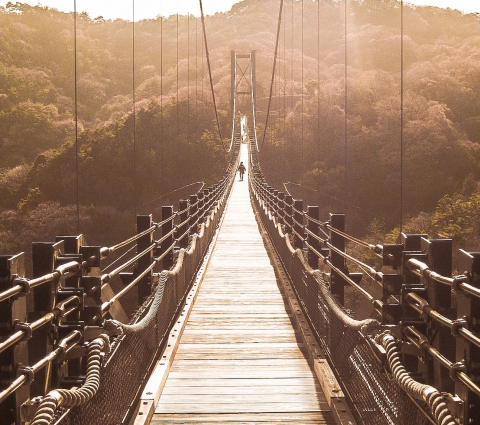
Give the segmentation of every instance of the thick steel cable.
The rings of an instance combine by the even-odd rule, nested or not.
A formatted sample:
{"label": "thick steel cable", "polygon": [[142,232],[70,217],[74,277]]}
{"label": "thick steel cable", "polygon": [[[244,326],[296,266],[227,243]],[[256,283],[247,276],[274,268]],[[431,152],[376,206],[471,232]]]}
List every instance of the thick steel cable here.
{"label": "thick steel cable", "polygon": [[404,118],[404,13],[403,0],[400,1],[401,15],[401,54],[400,61],[401,65],[400,76],[401,81],[400,82],[400,224],[399,228],[401,233],[403,230],[403,149],[404,151],[403,142]]}
{"label": "thick steel cable", "polygon": [[135,218],[137,215],[137,174],[136,170],[137,166],[136,161],[137,157],[136,146],[136,101],[135,78],[135,0],[132,0],[132,90],[133,112],[133,173],[134,205],[134,210]]}
{"label": "thick steel cable", "polygon": [[304,0],[301,0],[301,152],[300,175],[300,179],[302,186],[301,194],[303,199],[305,195],[303,188],[304,178],[304,115]]}
{"label": "thick steel cable", "polygon": [[286,19],[283,28],[283,169],[286,170],[286,88],[287,84],[286,65],[287,60],[286,59]]}
{"label": "thick steel cable", "polygon": [[78,406],[83,404],[90,400],[97,392],[100,385],[101,362],[101,354],[102,350],[109,351],[110,347],[109,339],[107,335],[102,335],[89,343],[87,356],[86,377],[85,382],[80,388],[71,390],[59,389],[51,391],[42,399],[33,419],[30,425],[50,425],[53,419],[55,411],[59,406],[72,407]]}
{"label": "thick steel cable", "polygon": [[199,19],[195,18],[195,138],[198,132],[198,20]]}
{"label": "thick steel cable", "polygon": [[164,125],[163,118],[163,3],[161,0],[160,5],[160,18],[161,16],[160,25],[160,135],[162,135],[162,139],[160,144],[161,148],[161,185],[162,191],[164,186],[164,148],[163,129]]}
{"label": "thick steel cable", "polygon": [[345,7],[344,14],[344,56],[345,60],[344,71],[344,213],[347,214],[347,195],[348,173],[347,169],[348,161],[348,118],[347,114],[348,100],[348,62],[347,39],[348,34],[347,25],[347,0],[344,0]]}
{"label": "thick steel cable", "polygon": [[401,355],[396,345],[395,339],[391,334],[383,333],[377,337],[377,341],[385,349],[388,362],[391,372],[396,381],[401,388],[410,395],[415,398],[426,402],[437,424],[442,425],[456,425],[456,421],[450,412],[442,394],[435,388],[426,384],[422,384],[412,378],[401,362]]}
{"label": "thick steel cable", "polygon": [[[320,167],[320,16],[321,18],[320,9],[320,1],[317,1],[317,169],[321,168]],[[320,205],[320,186],[317,192],[317,205]]]}
{"label": "thick steel cable", "polygon": [[202,185],[200,189],[198,190],[202,190],[205,184],[203,181],[199,181],[197,182],[191,183],[183,186],[179,188],[173,190],[169,192],[147,202],[139,206],[141,207],[145,206],[151,203],[159,200],[169,195],[186,188],[197,184],[201,184]]}
{"label": "thick steel cable", "polygon": [[[163,298],[165,285],[168,278],[168,270],[163,270],[160,275],[160,279],[156,289],[154,298],[148,312],[139,322],[132,325],[122,323],[117,320],[111,319],[105,321],[104,328],[109,335],[130,334],[138,333],[146,329],[152,321],[155,318]],[[181,252],[185,252],[182,248]]]}
{"label": "thick steel cable", "polygon": [[78,104],[77,71],[77,13],[76,0],[74,0],[74,105],[75,127],[75,163],[76,185],[76,198],[77,230],[77,234],[80,234],[80,218],[79,195],[79,151],[78,128]]}
{"label": "thick steel cable", "polygon": [[175,129],[175,133],[178,139],[180,139],[179,134],[179,15],[178,10],[179,4],[178,0],[176,2],[177,13],[176,14],[176,106],[176,114]]}
{"label": "thick steel cable", "polygon": [[[291,111],[294,112],[294,89],[295,85],[294,80],[294,5],[295,1],[292,1],[291,14],[291,53],[290,51],[291,59],[291,91],[290,89],[291,95]],[[293,136],[294,132],[293,130],[294,126],[293,117],[291,118],[290,133],[290,149],[293,145],[292,143],[293,141]]]}
{"label": "thick steel cable", "polygon": [[283,0],[280,0],[280,5],[278,19],[277,30],[275,50],[274,57],[273,65],[272,76],[270,87],[269,99],[268,103],[266,119],[261,147],[260,150],[261,151],[265,142],[271,105],[273,89],[275,77],[275,73],[277,57],[279,40],[281,25],[283,6]]}
{"label": "thick steel cable", "polygon": [[219,137],[223,147],[226,152],[227,150],[224,144],[220,126],[215,96],[213,82],[210,62],[205,25],[205,22],[203,9],[202,0],[199,0],[200,9],[201,13],[201,19],[205,46],[205,50],[209,74],[211,91],[217,126]]}
{"label": "thick steel cable", "polygon": [[187,114],[187,163],[191,162],[190,161],[190,13],[188,10],[187,17],[187,109],[188,107]]}

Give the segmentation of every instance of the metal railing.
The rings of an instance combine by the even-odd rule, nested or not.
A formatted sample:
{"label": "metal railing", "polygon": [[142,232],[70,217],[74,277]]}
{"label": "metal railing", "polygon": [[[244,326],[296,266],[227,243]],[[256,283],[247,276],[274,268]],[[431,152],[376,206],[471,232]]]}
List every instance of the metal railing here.
{"label": "metal railing", "polygon": [[[348,234],[345,229],[345,214],[331,214],[326,221],[320,220],[318,206],[309,206],[305,209],[302,201],[269,186],[263,174],[256,151],[252,148],[250,152],[250,186],[252,198],[297,293],[300,303],[309,319],[319,341],[351,400],[359,421],[366,423],[408,423],[420,410],[431,421],[440,423],[475,423],[480,417],[480,376],[478,367],[480,358],[480,253],[459,252],[461,275],[452,276],[452,241],[447,239],[430,240],[426,235],[400,234],[396,244],[372,244]],[[362,349],[361,357],[372,356],[378,363],[372,363],[370,371],[360,372],[359,364],[352,359],[339,361],[339,356],[353,356],[352,351],[335,354],[341,345],[348,345],[346,328],[357,333],[355,358]],[[411,391],[411,383],[406,387],[399,382],[395,390],[387,380],[404,379],[405,373],[428,386],[427,394],[436,389],[436,396],[425,399],[425,393]],[[394,402],[394,391],[405,391],[409,399],[419,397],[423,400],[401,406],[399,401]],[[352,254],[360,249],[377,258],[376,265]],[[388,361],[402,362],[408,372],[395,374],[395,366]],[[391,352],[393,339],[398,346],[399,354],[386,355],[386,346]],[[442,414],[437,417],[437,404],[442,404]],[[392,334],[394,338],[378,338],[387,333]],[[354,380],[352,373],[355,368],[358,372]],[[334,331],[334,323],[342,324]],[[337,332],[333,338],[331,332]],[[355,245],[358,249],[350,250]]]}
{"label": "metal railing", "polygon": [[[138,359],[138,372],[131,384],[120,385],[118,397],[134,397],[153,360],[163,349],[162,342],[180,309],[223,212],[238,164],[239,140],[235,140],[231,161],[223,178],[215,184],[181,200],[176,211],[170,206],[163,206],[161,220],[154,222],[151,214],[137,216],[137,234],[112,246],[85,246],[83,236],[58,236],[55,243],[33,243],[33,278],[27,279],[25,275],[24,255],[0,255],[0,359],[2,366],[0,392],[0,416],[5,423],[21,423],[31,421],[37,408],[45,397],[54,397],[56,388],[78,387],[85,379],[87,354],[92,341],[98,341],[99,335],[110,340],[112,351],[103,355],[107,360],[102,368],[114,373],[107,365],[114,365],[119,357],[128,358],[131,347],[122,355],[122,344],[130,344],[128,336],[112,331],[111,321],[121,326],[129,326],[142,318],[154,303],[156,310],[149,313],[154,319],[148,332],[157,338],[156,346],[142,351],[143,359]],[[100,378],[96,375],[94,388],[104,391]],[[135,308],[131,305],[138,305],[137,312],[130,321],[128,317]],[[112,412],[121,419],[127,412]],[[124,399],[122,406],[131,404],[132,400]],[[142,346],[142,341],[134,338],[135,344]],[[106,266],[108,259],[120,256]],[[160,285],[163,293],[157,297]],[[100,344],[106,349],[110,344]],[[167,293],[162,301],[164,288]],[[160,276],[166,276],[162,282]]]}

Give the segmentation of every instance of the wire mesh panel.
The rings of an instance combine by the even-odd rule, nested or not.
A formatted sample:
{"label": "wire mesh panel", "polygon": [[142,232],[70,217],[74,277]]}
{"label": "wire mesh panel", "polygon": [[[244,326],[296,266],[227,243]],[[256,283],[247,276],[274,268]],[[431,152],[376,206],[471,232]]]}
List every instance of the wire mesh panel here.
{"label": "wire mesh panel", "polygon": [[341,381],[344,390],[347,394],[357,421],[371,425],[402,424],[424,424],[428,423],[422,408],[411,399],[386,372],[381,361],[376,355],[368,338],[358,331],[347,327],[334,313],[325,301],[319,288],[319,284],[327,285],[325,281],[319,283],[314,276],[308,273],[299,257],[299,251],[295,252],[287,244],[288,235],[283,235],[280,228],[264,211],[259,202],[255,200],[256,207],[289,277],[318,342]]}
{"label": "wire mesh panel", "polygon": [[[117,345],[111,353],[111,357],[102,372],[102,378],[98,394],[89,402],[72,410],[64,423],[73,424],[91,424],[98,423],[99,418],[102,418],[102,424],[116,424],[121,423],[144,380],[146,375],[151,368],[152,362],[161,348],[167,334],[171,320],[175,315],[182,294],[175,296],[175,278],[169,278],[166,283],[163,297],[154,322],[150,326],[135,334],[128,334],[119,338]],[[145,305],[150,304],[150,299]],[[142,315],[138,314],[134,319]]]}
{"label": "wire mesh panel", "polygon": [[[156,360],[164,349],[170,327],[173,323],[183,304],[184,300],[220,220],[226,204],[222,202],[214,215],[212,214],[200,228],[199,234],[194,237],[190,247],[185,251],[182,264],[166,280],[162,299],[154,319],[149,325],[139,332],[134,334],[126,334],[118,338],[102,372],[102,379],[97,395],[83,405],[72,409],[61,423],[71,425],[88,425],[100,423],[104,425],[116,425],[123,422],[126,415],[130,414],[138,395]],[[152,294],[145,302],[141,310],[132,318],[131,323],[135,323],[143,317],[156,294]]]}

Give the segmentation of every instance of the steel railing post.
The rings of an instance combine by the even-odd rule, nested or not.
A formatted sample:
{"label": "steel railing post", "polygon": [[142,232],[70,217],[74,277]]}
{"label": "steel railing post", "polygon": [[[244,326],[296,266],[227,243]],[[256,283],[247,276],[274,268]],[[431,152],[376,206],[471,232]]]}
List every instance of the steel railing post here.
{"label": "steel railing post", "polygon": [[180,247],[183,248],[187,247],[188,243],[188,213],[189,215],[188,206],[188,200],[179,200],[179,211],[185,211],[181,213],[179,220],[181,224],[178,230],[179,244]]}
{"label": "steel railing post", "polygon": [[303,218],[303,200],[294,200],[293,224],[294,236],[294,244],[295,248],[303,249],[304,229]]}
{"label": "steel railing post", "polygon": [[[318,224],[309,219],[312,218],[319,221],[319,206],[307,206],[307,219],[306,228],[312,233],[317,236],[319,236],[319,228]],[[320,250],[320,244],[317,238],[307,232],[307,236],[306,236],[308,244],[314,249],[319,252]],[[308,260],[309,264],[312,268],[317,269],[318,267],[318,256],[310,249],[308,249]]]}
{"label": "steel railing post", "polygon": [[[171,249],[164,257],[162,261],[162,269],[166,270],[170,269],[173,264],[173,249]],[[174,238],[172,234],[165,239],[161,244],[160,252],[162,256],[166,251],[170,249],[173,243]],[[173,206],[162,206],[162,222],[172,217],[173,213]],[[162,237],[164,236],[173,230],[173,219],[168,221],[162,225]]]}
{"label": "steel railing post", "polygon": [[[138,303],[142,304],[145,298],[152,293],[152,280],[153,270],[152,270],[137,283],[138,292]],[[153,261],[154,253],[153,249],[138,259],[138,262],[134,274],[137,275],[151,265]],[[140,233],[152,227],[153,223],[152,215],[137,215],[137,233]],[[137,253],[143,252],[146,249],[153,244],[154,237],[153,232],[151,232],[137,239]]]}
{"label": "steel railing post", "polygon": [[[344,303],[344,288],[345,284],[344,280],[335,270],[331,270],[330,277],[330,285],[332,294],[336,296],[339,302],[342,304]],[[338,253],[330,249],[329,255],[332,265],[342,271],[346,271],[346,263],[344,257]],[[345,214],[334,214],[330,213],[330,223],[332,227],[343,232],[345,231]],[[335,247],[343,252],[345,251],[345,239],[330,229],[329,236],[330,243]]]}

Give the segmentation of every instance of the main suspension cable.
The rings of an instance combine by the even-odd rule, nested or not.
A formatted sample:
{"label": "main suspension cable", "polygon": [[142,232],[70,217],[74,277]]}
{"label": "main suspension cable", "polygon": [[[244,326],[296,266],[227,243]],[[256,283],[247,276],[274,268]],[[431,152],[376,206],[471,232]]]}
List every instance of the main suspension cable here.
{"label": "main suspension cable", "polygon": [[225,151],[228,151],[224,144],[220,126],[215,97],[211,68],[206,34],[204,14],[203,9],[202,0],[199,0],[200,9],[203,33],[204,36],[205,50],[210,81],[211,90],[217,126],[219,137],[223,147]]}
{"label": "main suspension cable", "polygon": [[278,19],[277,30],[276,42],[275,49],[273,67],[272,76],[270,88],[269,98],[267,111],[266,120],[262,142],[260,150],[262,150],[265,141],[268,124],[269,117],[273,90],[275,75],[276,64],[278,48],[281,25],[283,5],[283,0],[280,0],[280,6]]}

